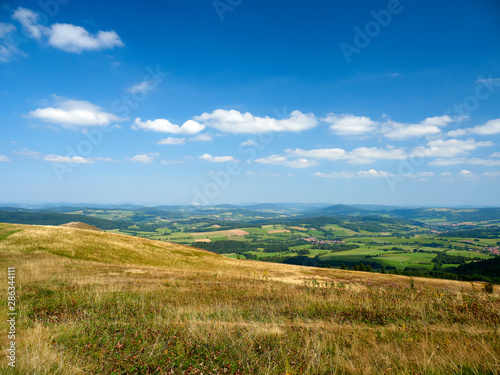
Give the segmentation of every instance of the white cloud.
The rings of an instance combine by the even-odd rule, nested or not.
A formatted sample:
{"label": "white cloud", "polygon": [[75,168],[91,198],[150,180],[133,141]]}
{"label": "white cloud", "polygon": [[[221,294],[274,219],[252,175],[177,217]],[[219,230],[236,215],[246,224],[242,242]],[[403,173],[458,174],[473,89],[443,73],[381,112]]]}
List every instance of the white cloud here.
{"label": "white cloud", "polygon": [[427,118],[417,124],[409,124],[401,123],[390,120],[382,124],[381,130],[384,136],[391,139],[404,139],[414,137],[430,136],[440,134],[441,130],[440,128],[445,126],[452,122],[462,121],[465,118],[456,118],[452,119],[451,117],[446,115],[447,116],[439,116]]}
{"label": "white cloud", "polygon": [[169,137],[168,138],[162,139],[156,143],[158,144],[156,145],[180,145],[185,144],[185,138],[181,138]]}
{"label": "white cloud", "polygon": [[365,164],[372,163],[379,159],[390,160],[399,160],[404,159],[408,157],[407,153],[402,149],[390,149],[386,150],[375,147],[370,148],[363,147],[353,150],[346,156],[350,163],[361,164]]}
{"label": "white cloud", "polygon": [[81,164],[91,164],[95,162],[91,159],[78,156],[71,156],[73,157],[65,156],[61,156],[53,154],[49,154],[51,155],[46,155],[44,156],[44,160],[49,162],[53,162]]}
{"label": "white cloud", "polygon": [[206,133],[202,133],[204,134],[199,134],[189,139],[191,141],[202,141],[206,142],[214,140],[213,139],[213,138],[210,134]]}
{"label": "white cloud", "polygon": [[0,155],[0,162],[9,162],[10,160],[7,156],[3,155]]}
{"label": "white cloud", "polygon": [[143,81],[132,86],[126,89],[126,92],[131,93],[144,93],[152,90],[156,88],[157,84],[157,80],[150,80],[148,81]]}
{"label": "white cloud", "polygon": [[284,156],[272,155],[267,157],[256,159],[255,162],[262,164],[280,165],[284,165],[291,168],[305,168],[317,165],[318,164],[316,161],[303,158],[298,158],[291,160]]}
{"label": "white cloud", "polygon": [[321,119],[323,121],[330,124],[330,128],[335,134],[344,135],[359,135],[369,133],[377,129],[378,122],[372,120],[368,117],[361,116],[357,116],[350,114],[345,114],[337,115],[332,113]]}
{"label": "white cloud", "polygon": [[240,146],[257,146],[257,143],[254,141],[250,139],[248,140],[241,143],[240,142]]}
{"label": "white cloud", "polygon": [[493,145],[493,143],[489,141],[482,142],[478,142],[473,139],[462,140],[454,139],[445,140],[439,139],[428,142],[426,146],[417,147],[412,151],[411,156],[416,157],[438,157],[451,158],[459,155],[466,154],[480,147],[488,147]]}
{"label": "white cloud", "polygon": [[209,154],[206,153],[201,156],[199,156],[199,159],[206,160],[212,162],[223,163],[221,162],[238,161],[231,156],[215,156],[217,157],[212,156]]}
{"label": "white cloud", "polygon": [[134,162],[137,162],[147,164],[153,163],[155,158],[154,157],[159,155],[157,154],[140,154],[138,155],[133,156],[135,157],[129,158],[127,159]]}
{"label": "white cloud", "polygon": [[28,9],[20,7],[14,13],[12,18],[20,22],[27,31],[31,38],[41,41],[43,35],[48,37],[48,44],[55,48],[72,53],[80,53],[86,51],[91,51],[107,49],[124,46],[123,42],[115,31],[99,31],[95,34],[92,34],[83,27],[64,23],[57,23],[46,27],[40,24],[41,18],[39,14]]}
{"label": "white cloud", "polygon": [[500,133],[500,119],[493,119],[495,120],[490,120],[483,125],[474,127],[469,129],[469,132],[474,134],[485,135],[489,135],[496,134]]}
{"label": "white cloud", "polygon": [[446,133],[446,136],[451,137],[457,137],[462,136],[467,134],[467,130],[463,129],[455,129],[457,130],[450,131]]}
{"label": "white cloud", "polygon": [[12,59],[19,51],[12,38],[9,37],[9,34],[15,31],[16,27],[11,24],[0,22],[0,62],[8,62],[12,60]]}
{"label": "white cloud", "polygon": [[40,40],[44,31],[44,27],[39,24],[40,18],[39,14],[28,9],[20,7],[19,6],[12,16],[13,19],[18,21],[30,35],[33,38]]}
{"label": "white cloud", "polygon": [[401,176],[408,178],[423,178],[436,176],[434,172],[417,172],[419,173],[409,174],[404,174]]}
{"label": "white cloud", "polygon": [[107,49],[111,49],[117,46],[119,47],[124,45],[119,36],[113,31],[100,31],[95,35],[90,33],[82,27],[69,24],[53,24],[47,32],[50,36],[48,41],[50,45],[61,50],[72,53],[80,53],[84,51],[90,51]]}
{"label": "white cloud", "polygon": [[492,154],[491,153],[490,157],[495,158],[500,158],[500,152],[496,152]]}
{"label": "white cloud", "polygon": [[398,160],[407,158],[407,153],[402,149],[396,149],[392,148],[388,149],[380,149],[376,147],[369,148],[361,147],[348,152],[341,148],[323,149],[317,149],[307,150],[297,149],[293,150],[288,148],[284,151],[289,155],[297,157],[302,157],[314,159],[334,161],[339,160],[347,160],[351,163],[360,164],[364,164],[371,163],[378,159],[393,160]]}
{"label": "white cloud", "polygon": [[36,151],[31,150],[26,148],[23,149],[18,151],[13,151],[14,154],[31,157],[33,158],[37,158],[41,156],[41,153]]}
{"label": "white cloud", "polygon": [[210,113],[204,113],[193,118],[205,125],[224,132],[248,134],[255,134],[269,132],[280,132],[284,131],[297,132],[313,128],[317,125],[318,121],[313,114],[304,114],[299,111],[295,111],[290,114],[289,118],[285,119],[276,119],[268,117],[257,117],[248,112],[242,113],[236,110],[228,110],[218,109]]}
{"label": "white cloud", "polygon": [[472,165],[495,166],[500,166],[500,160],[487,159],[475,158],[455,158],[453,159],[437,159],[429,163],[429,165],[441,166],[446,165],[451,165],[466,164]]}
{"label": "white cloud", "polygon": [[205,126],[195,121],[191,120],[186,121],[183,125],[180,126],[173,124],[169,121],[165,119],[148,120],[144,122],[141,121],[141,118],[136,118],[132,129],[137,130],[148,130],[158,132],[162,132],[176,134],[180,134],[191,135],[196,134],[204,130]]}
{"label": "white cloud", "polygon": [[57,107],[40,108],[30,112],[27,116],[32,118],[36,118],[46,122],[59,124],[66,128],[96,126],[103,126],[108,125],[112,122],[124,121],[125,120],[111,113],[104,112],[101,107],[95,105],[87,101],[70,100],[56,97]]}
{"label": "white cloud", "polygon": [[388,172],[382,171],[378,171],[374,169],[371,169],[367,171],[350,171],[332,172],[328,173],[318,172],[312,176],[327,178],[374,178],[389,177],[394,175]]}
{"label": "white cloud", "polygon": [[96,161],[107,162],[111,162],[116,161],[111,158],[107,157],[95,157],[92,159]]}
{"label": "white cloud", "polygon": [[166,165],[183,164],[185,163],[183,161],[175,160],[163,160],[162,159],[161,164]]}
{"label": "white cloud", "polygon": [[290,149],[286,149],[285,152],[289,155],[297,157],[302,157],[315,159],[334,160],[346,159],[346,150],[339,148],[333,148],[331,149],[316,149],[308,150],[296,149],[294,150]]}
{"label": "white cloud", "polygon": [[14,25],[6,23],[0,22],[0,38],[3,38],[8,34],[16,30],[16,28]]}
{"label": "white cloud", "polygon": [[461,171],[457,174],[457,175],[461,177],[465,177],[468,178],[476,176],[471,171],[467,170],[463,170]]}
{"label": "white cloud", "polygon": [[306,168],[317,165],[318,163],[317,161],[311,160],[304,158],[300,158],[288,161],[285,165],[291,168]]}
{"label": "white cloud", "polygon": [[441,175],[439,176],[446,177],[451,177],[453,174],[450,172],[443,172],[439,174]]}

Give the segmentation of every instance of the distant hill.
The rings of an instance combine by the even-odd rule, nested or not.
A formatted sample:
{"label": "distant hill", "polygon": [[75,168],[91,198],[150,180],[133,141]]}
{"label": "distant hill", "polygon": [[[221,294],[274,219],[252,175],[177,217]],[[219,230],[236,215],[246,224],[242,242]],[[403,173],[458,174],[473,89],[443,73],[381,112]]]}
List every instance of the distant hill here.
{"label": "distant hill", "polygon": [[94,226],[103,230],[120,229],[126,229],[135,224],[123,221],[118,221],[102,219],[89,216],[72,214],[53,213],[19,212],[14,212],[0,211],[0,222],[3,223],[24,224],[35,225],[52,225],[56,226],[65,224],[69,222],[85,222],[86,224]]}
{"label": "distant hill", "polygon": [[372,212],[364,209],[348,205],[339,204],[324,208],[307,211],[303,213],[303,216],[309,217],[318,216],[361,216],[365,215],[374,214]]}

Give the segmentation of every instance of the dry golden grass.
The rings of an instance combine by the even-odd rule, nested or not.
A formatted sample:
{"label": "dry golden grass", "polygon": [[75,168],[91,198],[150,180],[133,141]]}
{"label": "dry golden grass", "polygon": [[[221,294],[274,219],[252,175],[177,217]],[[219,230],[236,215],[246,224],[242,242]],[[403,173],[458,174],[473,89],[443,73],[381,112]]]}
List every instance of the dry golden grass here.
{"label": "dry golden grass", "polygon": [[[408,277],[328,269],[322,269],[231,259],[189,247],[124,236],[68,228],[7,225],[0,225],[0,234],[20,230],[0,241],[0,262],[3,267],[16,266],[22,314],[19,321],[18,366],[15,372],[7,372],[3,349],[0,357],[2,373],[29,374],[136,374],[158,373],[216,374],[223,373],[267,374],[444,374],[452,373],[489,374],[500,373],[500,341],[498,332],[500,311],[499,288],[492,296],[480,293],[481,284],[444,280],[415,278],[413,290]],[[1,320],[0,327],[5,333],[6,322]]]}

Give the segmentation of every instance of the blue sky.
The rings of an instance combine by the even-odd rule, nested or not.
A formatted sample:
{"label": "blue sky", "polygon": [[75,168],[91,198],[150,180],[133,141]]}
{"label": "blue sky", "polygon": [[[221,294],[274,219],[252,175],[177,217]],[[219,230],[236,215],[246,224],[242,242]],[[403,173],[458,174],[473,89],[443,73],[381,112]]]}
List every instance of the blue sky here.
{"label": "blue sky", "polygon": [[120,1],[44,0],[40,1],[4,1],[0,7],[0,202],[137,202],[155,204],[186,203],[297,202],[368,203],[402,205],[499,205],[500,159],[500,6],[495,0],[455,1],[452,5],[427,1],[340,1],[206,0],[154,2]]}

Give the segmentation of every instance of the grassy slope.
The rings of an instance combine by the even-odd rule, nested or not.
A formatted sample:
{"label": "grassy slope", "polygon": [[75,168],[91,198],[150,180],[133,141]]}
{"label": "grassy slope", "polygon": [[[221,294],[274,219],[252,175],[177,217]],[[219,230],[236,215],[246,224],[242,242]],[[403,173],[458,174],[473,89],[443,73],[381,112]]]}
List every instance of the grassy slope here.
{"label": "grassy slope", "polygon": [[[498,333],[500,310],[499,294],[487,295],[473,290],[471,284],[442,280],[415,279],[413,289],[409,278],[397,276],[312,268],[236,260],[188,247],[127,236],[67,228],[12,225],[0,224],[0,262],[3,268],[16,265],[18,293],[21,303],[19,326],[17,374],[199,373],[292,374],[366,374],[393,373],[499,373],[500,339]],[[0,355],[0,367],[6,374],[4,353],[3,349]],[[1,320],[0,329],[5,332],[6,322]],[[5,312],[5,299],[0,305]]]}

